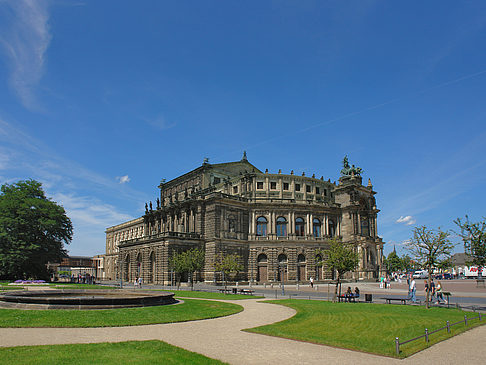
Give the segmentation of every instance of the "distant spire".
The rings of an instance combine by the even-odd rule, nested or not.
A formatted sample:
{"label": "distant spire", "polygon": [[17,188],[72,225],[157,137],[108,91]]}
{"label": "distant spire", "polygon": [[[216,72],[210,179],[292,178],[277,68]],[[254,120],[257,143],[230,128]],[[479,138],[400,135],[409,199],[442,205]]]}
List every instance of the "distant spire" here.
{"label": "distant spire", "polygon": [[396,253],[396,247],[394,243],[394,246],[393,253],[397,254]]}
{"label": "distant spire", "polygon": [[370,177],[368,180],[368,187],[372,189],[373,188]]}
{"label": "distant spire", "polygon": [[243,151],[243,154],[242,161],[247,161],[247,155],[246,151]]}

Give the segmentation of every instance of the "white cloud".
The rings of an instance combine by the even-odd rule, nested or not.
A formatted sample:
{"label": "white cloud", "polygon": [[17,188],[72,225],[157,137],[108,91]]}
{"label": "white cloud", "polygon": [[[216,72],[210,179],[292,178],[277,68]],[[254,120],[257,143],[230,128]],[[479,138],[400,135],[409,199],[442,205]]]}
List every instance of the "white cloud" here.
{"label": "white cloud", "polygon": [[400,218],[396,220],[396,223],[403,223],[407,225],[412,225],[416,223],[416,219],[411,216],[400,216]]}
{"label": "white cloud", "polygon": [[13,15],[8,19],[1,19],[0,24],[4,24],[0,28],[0,44],[2,47],[11,71],[9,81],[10,85],[26,108],[31,109],[38,108],[34,90],[43,75],[45,67],[46,52],[51,39],[48,23],[49,18],[47,1],[43,0],[15,0],[17,1],[5,2],[5,6],[9,6],[12,10],[3,14]]}
{"label": "white cloud", "polygon": [[168,123],[164,117],[160,115],[153,119],[144,119],[148,124],[158,129],[163,130],[169,129],[175,126],[177,124],[175,123]]}
{"label": "white cloud", "polygon": [[130,180],[129,176],[127,175],[123,175],[125,176],[117,177],[116,176],[116,180],[120,183],[118,184],[124,184],[129,182]]}
{"label": "white cloud", "polygon": [[73,194],[57,193],[53,195],[53,200],[63,206],[75,225],[85,226],[89,226],[103,232],[107,227],[132,219],[128,215],[117,212],[114,206],[102,202],[95,198],[87,196],[80,196]]}

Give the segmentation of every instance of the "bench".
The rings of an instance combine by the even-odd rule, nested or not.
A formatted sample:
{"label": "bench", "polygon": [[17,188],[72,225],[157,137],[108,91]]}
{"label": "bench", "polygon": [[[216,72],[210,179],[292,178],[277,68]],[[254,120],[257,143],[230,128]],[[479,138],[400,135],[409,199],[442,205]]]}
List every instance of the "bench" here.
{"label": "bench", "polygon": [[239,293],[241,294],[248,295],[253,295],[254,291],[255,290],[245,289],[240,289]]}
{"label": "bench", "polygon": [[356,299],[359,299],[359,294],[340,294],[342,295],[338,295],[338,302],[342,302],[340,301],[347,302],[356,302]]}
{"label": "bench", "polygon": [[395,301],[400,301],[401,303],[401,304],[405,305],[407,300],[409,300],[409,298],[402,298],[388,297],[384,297],[380,299],[384,299],[386,302],[386,304],[393,304],[390,302]]}

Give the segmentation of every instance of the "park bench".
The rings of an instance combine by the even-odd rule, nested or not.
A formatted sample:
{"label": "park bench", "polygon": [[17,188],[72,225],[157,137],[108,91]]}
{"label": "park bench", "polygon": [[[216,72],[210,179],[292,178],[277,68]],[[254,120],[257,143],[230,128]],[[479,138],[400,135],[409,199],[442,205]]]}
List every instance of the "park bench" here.
{"label": "park bench", "polygon": [[354,294],[354,293],[352,294],[344,294],[338,295],[338,302],[356,302],[356,299],[359,299],[359,294]]}
{"label": "park bench", "polygon": [[255,290],[245,289],[240,289],[239,293],[241,294],[248,295],[253,295],[254,291]]}
{"label": "park bench", "polygon": [[409,298],[401,297],[403,298],[389,297],[383,297],[380,299],[384,299],[386,302],[386,304],[393,304],[390,302],[395,301],[400,301],[401,303],[401,304],[405,305],[407,300],[409,300]]}

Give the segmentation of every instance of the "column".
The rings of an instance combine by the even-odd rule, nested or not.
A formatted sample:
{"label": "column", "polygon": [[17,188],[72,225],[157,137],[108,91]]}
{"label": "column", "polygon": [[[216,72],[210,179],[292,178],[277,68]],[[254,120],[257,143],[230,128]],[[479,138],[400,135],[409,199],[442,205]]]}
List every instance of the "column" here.
{"label": "column", "polygon": [[308,212],[306,215],[306,230],[305,228],[306,235],[310,235],[310,225],[311,227],[310,220],[310,215]]}

